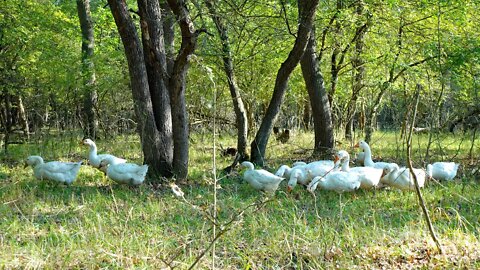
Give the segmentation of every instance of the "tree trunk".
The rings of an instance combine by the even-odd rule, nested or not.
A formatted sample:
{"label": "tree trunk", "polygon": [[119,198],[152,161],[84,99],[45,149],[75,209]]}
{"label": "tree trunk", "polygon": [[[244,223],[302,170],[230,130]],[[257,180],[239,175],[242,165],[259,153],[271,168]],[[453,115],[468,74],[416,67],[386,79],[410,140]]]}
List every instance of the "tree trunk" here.
{"label": "tree trunk", "polygon": [[264,158],[267,144],[272,129],[273,123],[280,109],[287,87],[289,76],[301,59],[307,45],[312,27],[316,8],[318,4],[318,0],[314,0],[310,1],[306,0],[298,0],[299,23],[298,26],[297,35],[294,46],[286,59],[282,64],[277,74],[272,98],[266,112],[259,129],[254,140],[251,144],[251,161],[263,167],[264,163]]}
{"label": "tree trunk", "polygon": [[30,133],[28,123],[27,115],[23,103],[21,96],[17,96],[18,109],[19,113],[19,117],[20,123],[26,139],[28,140],[31,138],[29,137]]}
{"label": "tree trunk", "polygon": [[236,118],[237,136],[237,157],[231,167],[235,167],[237,161],[241,161],[247,158],[247,139],[248,127],[247,116],[243,101],[240,95],[240,90],[236,82],[236,79],[234,71],[233,62],[229,39],[227,29],[223,20],[216,12],[212,0],[207,0],[206,3],[213,21],[214,21],[222,43],[222,55],[224,70],[226,74],[231,95]]}
{"label": "tree trunk", "polygon": [[138,4],[141,24],[140,24],[142,35],[143,52],[148,79],[148,83],[156,128],[161,139],[159,143],[162,150],[157,158],[160,165],[162,176],[171,176],[172,171],[173,151],[172,119],[169,92],[165,82],[168,82],[167,62],[163,37],[164,33],[162,22],[163,19],[160,5],[158,1],[138,0]]}
{"label": "tree trunk", "polygon": [[[355,50],[352,62],[352,68],[354,71],[354,81],[352,89],[352,95],[347,108],[347,113],[345,131],[345,137],[348,139],[352,139],[354,130],[353,124],[353,120],[356,112],[356,108],[358,97],[360,93],[364,86],[363,82],[365,74],[365,68],[364,66],[365,62],[362,56],[363,50],[365,43],[365,35],[370,25],[370,17],[371,16],[367,15],[367,23],[364,25],[361,24],[357,26],[357,30],[358,36],[355,42]],[[357,1],[356,13],[359,20],[364,14],[364,5],[363,0]]]}
{"label": "tree trunk", "polygon": [[314,124],[315,143],[314,150],[314,155],[319,156],[325,156],[330,154],[334,146],[334,137],[332,119],[329,100],[327,92],[325,88],[323,77],[320,70],[319,60],[316,55],[315,29],[313,26],[306,50],[301,60],[301,67],[306,86],[309,96]]}
{"label": "tree trunk", "polygon": [[98,97],[95,88],[95,82],[96,82],[94,65],[93,61],[94,47],[94,33],[93,24],[90,11],[90,0],[77,0],[77,9],[82,35],[82,74],[84,83],[83,88],[83,110],[84,120],[84,136],[96,139],[97,134],[98,122],[95,112]]}
{"label": "tree trunk", "polygon": [[188,115],[186,107],[185,95],[186,81],[186,75],[188,68],[188,60],[195,50],[198,34],[190,17],[189,12],[186,7],[186,3],[182,0],[167,0],[172,11],[175,15],[181,31],[182,41],[179,52],[174,62],[169,82],[170,97],[171,101],[173,134],[174,144],[173,171],[177,179],[185,179],[188,174],[189,138]]}
{"label": "tree trunk", "polygon": [[140,136],[145,162],[150,165],[149,174],[162,174],[169,169],[162,167],[164,164],[159,158],[165,149],[161,148],[162,144],[160,134],[156,128],[149,88],[147,72],[142,47],[135,28],[135,25],[130,16],[125,0],[108,0],[115,21],[124,46],[129,69],[135,113],[137,118],[137,128]]}
{"label": "tree trunk", "polygon": [[11,102],[11,96],[7,90],[4,90],[5,113],[5,129],[4,146],[4,150],[6,154],[8,151],[8,147],[9,139],[12,129],[13,122],[12,121],[12,115],[11,111],[12,107]]}
{"label": "tree trunk", "polygon": [[[140,27],[142,31],[142,44],[139,39],[125,0],[108,0],[109,4],[124,46],[127,59],[136,113],[138,120],[138,130],[141,138],[145,161],[155,172],[164,176],[169,176],[173,173],[177,179],[183,179],[187,177],[188,171],[188,149],[189,143],[188,118],[185,100],[185,83],[188,66],[188,59],[195,49],[198,34],[194,27],[185,4],[183,0],[170,0],[160,3],[156,0],[138,0],[139,12],[141,18]],[[175,59],[174,60],[173,44],[174,36],[173,27],[175,20],[180,26],[182,37],[182,43]],[[171,10],[175,14],[176,20],[169,16]],[[166,16],[162,16],[165,12]]]}

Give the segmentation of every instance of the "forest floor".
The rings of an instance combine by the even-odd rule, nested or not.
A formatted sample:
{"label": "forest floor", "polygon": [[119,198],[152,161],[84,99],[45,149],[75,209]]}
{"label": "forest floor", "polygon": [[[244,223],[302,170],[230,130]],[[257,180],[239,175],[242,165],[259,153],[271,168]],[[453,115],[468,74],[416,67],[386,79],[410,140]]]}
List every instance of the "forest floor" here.
{"label": "forest floor", "polygon": [[[430,236],[415,193],[388,189],[343,194],[341,198],[336,193],[318,190],[315,197],[298,185],[292,193],[286,193],[286,180],[273,197],[268,197],[252,189],[236,171],[229,175],[224,175],[219,171],[231,163],[232,158],[220,156],[220,147],[235,146],[233,136],[225,135],[218,138],[216,156],[217,179],[216,200],[217,226],[213,229],[214,198],[213,141],[210,133],[192,135],[191,143],[189,180],[178,184],[185,194],[184,199],[176,197],[164,179],[135,188],[118,185],[105,178],[102,173],[88,166],[82,166],[78,179],[70,187],[34,179],[31,168],[23,168],[23,161],[29,155],[42,155],[46,160],[85,161],[88,150],[79,145],[80,136],[52,135],[21,145],[10,145],[8,154],[1,154],[0,178],[0,268],[85,269],[111,268],[187,269],[195,264],[194,269],[231,269],[433,269],[480,269],[480,174],[479,170],[480,142],[478,137],[473,145],[471,135],[434,135],[429,153],[431,161],[452,160],[462,164],[455,181],[438,183],[430,182],[422,190],[433,224],[444,250],[440,255]],[[294,132],[287,144],[282,144],[271,138],[267,155],[268,167],[273,171],[281,165],[309,158],[314,135]],[[405,146],[398,134],[378,132],[371,143],[373,156],[405,165]],[[119,136],[114,139],[96,142],[100,153],[108,152],[138,163],[142,161],[138,138],[134,136]],[[414,136],[413,151],[415,167],[425,167],[428,134]],[[337,147],[355,153],[350,143],[344,142]],[[214,234],[218,235],[213,256],[210,247]]]}

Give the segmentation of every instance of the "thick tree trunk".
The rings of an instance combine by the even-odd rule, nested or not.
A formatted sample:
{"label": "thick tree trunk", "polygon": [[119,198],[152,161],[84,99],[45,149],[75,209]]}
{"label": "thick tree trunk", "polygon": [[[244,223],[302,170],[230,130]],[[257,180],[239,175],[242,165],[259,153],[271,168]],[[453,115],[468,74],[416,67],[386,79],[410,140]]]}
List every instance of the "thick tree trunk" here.
{"label": "thick tree trunk", "polygon": [[134,23],[131,18],[125,0],[108,0],[110,7],[123,43],[128,64],[135,110],[138,125],[137,128],[140,135],[142,150],[144,154],[145,162],[150,165],[149,174],[162,174],[166,169],[161,167],[164,165],[158,157],[162,155],[161,142],[160,135],[156,127],[151,100],[147,74],[142,47],[136,31]]}
{"label": "thick tree trunk", "polygon": [[306,86],[309,96],[312,109],[312,113],[314,124],[315,143],[314,150],[314,155],[319,156],[329,156],[334,146],[334,136],[330,105],[327,92],[325,88],[323,77],[321,73],[318,59],[315,53],[316,49],[315,34],[315,29],[313,27],[306,50],[301,60],[301,67]]}
{"label": "thick tree trunk", "polygon": [[161,173],[164,176],[171,176],[172,171],[173,151],[172,119],[169,92],[167,87],[168,79],[167,62],[165,50],[164,37],[161,8],[159,2],[155,0],[138,0],[139,13],[140,15],[143,49],[145,64],[148,77],[148,82],[156,128],[159,134],[160,139],[160,155],[158,158],[160,163]]}
{"label": "thick tree trunk", "polygon": [[318,0],[314,0],[310,1],[306,0],[298,0],[299,20],[297,35],[294,46],[286,59],[282,64],[277,74],[272,98],[266,112],[259,129],[254,140],[251,144],[251,161],[263,167],[266,148],[273,124],[282,104],[288,81],[290,75],[301,59],[307,45],[312,27],[316,8],[318,4]]}
{"label": "thick tree trunk", "polygon": [[98,97],[95,88],[95,82],[96,82],[94,65],[93,61],[94,47],[94,33],[93,24],[90,11],[90,0],[77,0],[77,9],[82,35],[82,74],[84,83],[83,88],[83,109],[82,109],[84,117],[83,121],[84,123],[84,136],[96,139],[98,126],[98,121],[95,112]]}
{"label": "thick tree trunk", "polygon": [[231,167],[235,167],[237,161],[243,161],[247,156],[247,139],[248,127],[247,116],[243,101],[242,100],[240,94],[240,90],[237,85],[234,70],[231,49],[227,29],[221,17],[217,14],[213,5],[212,0],[207,0],[206,3],[213,21],[214,21],[222,43],[222,57],[224,66],[224,70],[226,74],[231,95],[236,118],[237,136],[237,157]]}

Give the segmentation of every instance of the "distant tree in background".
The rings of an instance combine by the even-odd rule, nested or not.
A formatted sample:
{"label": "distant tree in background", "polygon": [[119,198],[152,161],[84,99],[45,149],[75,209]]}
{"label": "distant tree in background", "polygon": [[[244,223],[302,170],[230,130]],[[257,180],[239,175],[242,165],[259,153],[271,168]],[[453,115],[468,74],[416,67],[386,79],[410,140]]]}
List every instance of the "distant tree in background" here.
{"label": "distant tree in background", "polygon": [[98,121],[96,116],[95,109],[97,106],[97,92],[95,88],[96,80],[95,73],[95,69],[93,61],[94,49],[94,29],[90,9],[90,0],[77,0],[77,9],[80,25],[82,37],[82,70],[83,84],[81,88],[83,96],[83,106],[82,110],[84,118],[82,119],[84,132],[84,136],[95,139],[97,137]]}

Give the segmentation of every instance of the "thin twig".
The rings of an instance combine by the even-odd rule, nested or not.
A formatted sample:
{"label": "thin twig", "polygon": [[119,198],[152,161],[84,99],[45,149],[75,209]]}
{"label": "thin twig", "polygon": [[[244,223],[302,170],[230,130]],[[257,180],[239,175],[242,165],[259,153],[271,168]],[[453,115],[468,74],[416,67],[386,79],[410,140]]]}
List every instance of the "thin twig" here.
{"label": "thin twig", "polygon": [[257,206],[259,206],[257,208],[263,207],[267,202],[272,201],[269,199],[265,200],[258,203],[253,203],[247,206],[240,211],[235,215],[226,223],[222,226],[219,227],[220,231],[216,234],[214,238],[206,248],[200,253],[192,264],[188,269],[193,269],[196,265],[212,247],[218,239],[228,231],[231,229],[231,225],[241,217],[245,212],[247,210],[252,207]]}
{"label": "thin twig", "polygon": [[411,155],[411,142],[413,130],[414,125],[419,101],[420,97],[420,92],[422,88],[420,84],[417,84],[417,87],[415,99],[415,104],[411,123],[407,142],[407,164],[414,181],[415,187],[416,192],[419,199],[420,205],[424,214],[426,223],[427,223],[430,234],[433,240],[436,244],[440,254],[444,253],[441,245],[436,235],[423,198],[418,182],[417,178],[412,166]]}

